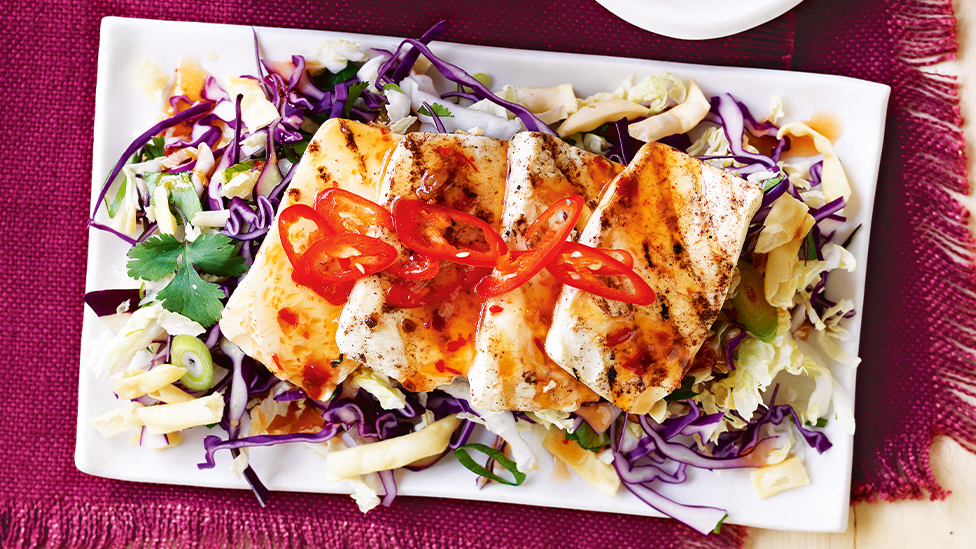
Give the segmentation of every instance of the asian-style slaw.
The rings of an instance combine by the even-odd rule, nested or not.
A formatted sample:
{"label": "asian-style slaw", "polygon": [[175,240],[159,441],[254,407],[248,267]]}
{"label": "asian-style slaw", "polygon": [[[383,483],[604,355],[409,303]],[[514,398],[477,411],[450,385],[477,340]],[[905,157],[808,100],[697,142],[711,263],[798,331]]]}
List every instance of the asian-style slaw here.
{"label": "asian-style slaw", "polygon": [[[826,359],[855,368],[858,361],[837,344],[850,337],[842,322],[856,313],[850,300],[832,301],[824,293],[830,271],[855,269],[855,260],[846,247],[855,235],[845,224],[844,210],[851,191],[829,139],[803,123],[780,125],[784,113],[778,104],[760,119],[728,93],[707,98],[695,83],[671,74],[629,78],[615,90],[580,99],[567,82],[546,89],[493,86],[489,76],[467,72],[435,55],[427,46],[447,29],[441,22],[417,40],[405,40],[396,51],[368,50],[340,39],[282,61],[262,59],[255,34],[255,73],[220,81],[187,59],[181,64],[161,121],[133,140],[105,181],[89,224],[131,243],[127,268],[138,288],[90,292],[85,301],[98,316],[124,315],[125,325],[105,340],[91,363],[96,375],[112,376],[116,396],[125,404],[93,422],[106,437],[133,431],[136,444],[157,449],[179,444],[180,430],[218,423],[224,434],[206,436],[199,467],[215,467],[214,453],[226,450],[263,505],[271,496],[246,458],[249,447],[305,442],[338,460],[351,450],[395,443],[412,459],[381,471],[345,475],[363,512],[380,504],[389,506],[398,493],[392,467],[424,469],[450,453],[475,474],[472,482],[519,485],[537,462],[532,437],[596,487],[611,494],[620,485],[654,508],[705,533],[718,528],[728,513],[689,498],[678,503],[655,488],[686,481],[688,466],[704,469],[750,468],[760,498],[809,482],[802,464],[803,445],[822,453],[832,445],[818,429],[831,420],[853,433],[852,399],[834,379]],[[471,407],[463,382],[424,394],[407,391],[393,380],[362,366],[327,399],[313,400],[300,388],[279,379],[220,335],[220,309],[251,265],[301,157],[319,125],[335,117],[387,126],[392,131],[468,132],[505,140],[524,130],[552,133],[577,146],[626,165],[643,141],[661,141],[764,187],[764,203],[752,221],[725,306],[682,385],[644,417],[627,414],[604,402],[604,417],[564,412],[487,412]],[[140,86],[162,90],[169,77],[152,66],[140,68]],[[475,428],[495,434],[494,446],[468,442]],[[813,156],[790,154],[803,139],[812,143]],[[436,430],[445,431],[448,442],[431,454]],[[431,73],[455,84],[450,90],[437,90]],[[583,115],[581,107],[596,104],[600,116]]]}

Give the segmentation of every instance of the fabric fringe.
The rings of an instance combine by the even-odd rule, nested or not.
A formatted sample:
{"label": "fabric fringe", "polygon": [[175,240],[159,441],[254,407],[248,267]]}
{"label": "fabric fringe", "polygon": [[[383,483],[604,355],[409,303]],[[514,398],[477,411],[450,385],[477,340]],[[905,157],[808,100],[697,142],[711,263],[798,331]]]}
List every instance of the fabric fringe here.
{"label": "fabric fringe", "polygon": [[[336,512],[325,514],[309,513],[307,507],[287,505],[288,511],[271,514],[253,505],[215,507],[207,503],[138,502],[101,505],[75,499],[60,498],[41,502],[21,500],[0,503],[0,546],[13,549],[53,548],[62,549],[102,549],[117,548],[136,549],[243,548],[282,549],[316,547],[415,549],[434,547],[456,547],[470,549],[492,549],[500,547],[545,549],[570,546],[580,541],[570,522],[559,521],[548,531],[531,528],[521,537],[513,521],[506,521],[504,533],[493,537],[486,531],[473,532],[463,524],[469,520],[481,522],[478,515],[464,518],[441,528],[410,528],[403,519],[422,520],[427,504],[418,504],[414,510],[399,518],[359,516],[351,521],[345,505],[337,506]],[[670,549],[730,549],[742,547],[747,534],[745,526],[724,525],[720,533],[703,536],[673,521],[635,517],[623,517],[619,526],[645,530],[647,535],[640,547]],[[634,547],[632,538],[618,538],[612,531],[601,534],[609,546]],[[531,519],[536,508],[524,507],[523,512]],[[408,498],[404,503],[417,502],[417,498]]]}
{"label": "fabric fringe", "polygon": [[[970,194],[956,79],[926,71],[929,66],[956,58],[955,20],[950,0],[899,0],[892,2],[887,28],[893,39],[896,75],[892,92],[889,125],[894,119],[896,126],[888,131],[901,137],[899,148],[902,160],[900,188],[906,200],[904,267],[910,272],[901,299],[917,300],[918,304],[908,309],[918,316],[908,347],[907,366],[920,370],[918,379],[905,379],[902,388],[916,393],[910,410],[887,411],[906,415],[884,434],[858,433],[858,437],[885,437],[875,456],[862,456],[868,465],[856,469],[852,493],[853,500],[921,498],[926,492],[931,499],[943,499],[949,494],[935,480],[929,459],[930,448],[935,436],[944,433],[976,454],[976,314],[976,243],[970,231],[970,211],[951,193]],[[923,387],[904,387],[916,381]],[[886,364],[874,364],[876,368],[886,369]],[[902,320],[902,326],[910,326],[910,320]]]}

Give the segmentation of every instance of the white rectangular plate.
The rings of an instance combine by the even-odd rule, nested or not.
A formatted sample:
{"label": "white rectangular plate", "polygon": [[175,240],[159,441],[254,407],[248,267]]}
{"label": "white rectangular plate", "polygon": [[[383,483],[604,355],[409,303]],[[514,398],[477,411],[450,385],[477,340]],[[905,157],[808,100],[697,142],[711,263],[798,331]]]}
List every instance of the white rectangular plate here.
{"label": "white rectangular plate", "polygon": [[[540,87],[572,82],[580,96],[616,89],[630,73],[642,77],[669,71],[684,79],[695,79],[708,96],[729,91],[759,116],[766,112],[776,96],[782,97],[787,121],[803,120],[816,113],[829,113],[841,120],[845,131],[835,145],[855,191],[847,211],[852,226],[864,225],[850,249],[859,262],[856,272],[831,274],[832,298],[851,297],[860,311],[863,300],[870,221],[881,150],[888,93],[887,86],[832,76],[735,68],[683,65],[631,59],[522,51],[435,42],[433,51],[472,73],[483,72],[492,76],[496,89],[509,82],[524,87]],[[139,90],[134,78],[136,65],[143,57],[164,70],[171,70],[183,54],[196,57],[207,71],[221,79],[255,72],[251,27],[109,18],[102,21],[95,104],[92,204],[107,174],[131,140],[155,122],[159,107]],[[821,456],[809,449],[804,453],[812,484],[760,501],[754,496],[748,471],[692,471],[686,485],[661,487],[661,492],[683,503],[724,507],[730,514],[728,522],[767,528],[814,531],[843,531],[847,525],[853,441],[832,420],[824,430],[835,446]],[[202,439],[209,431],[194,429],[176,449],[158,452],[130,445],[125,434],[107,440],[90,426],[91,419],[119,405],[107,380],[97,380],[84,366],[80,374],[76,466],[88,474],[124,480],[211,487],[247,488],[229,469],[229,453],[219,453],[216,469],[200,470],[196,466],[203,458]],[[493,501],[654,516],[661,516],[622,489],[615,497],[603,495],[576,476],[562,481],[548,460],[519,489],[495,484],[478,492],[473,475],[451,459],[447,459],[423,473],[398,472],[399,494]],[[251,465],[271,490],[348,493],[346,484],[325,482],[323,460],[301,445],[252,449]],[[369,46],[393,50],[399,39],[328,32],[257,28],[263,55],[270,59],[289,59],[291,55],[318,48],[323,41],[343,38]],[[129,286],[124,271],[126,246],[108,233],[91,230],[86,290]],[[82,346],[82,363],[103,326],[86,307]],[[837,365],[833,373],[852,396],[855,373]],[[854,335],[860,332],[859,315],[848,324]],[[845,349],[856,354],[856,340]]]}

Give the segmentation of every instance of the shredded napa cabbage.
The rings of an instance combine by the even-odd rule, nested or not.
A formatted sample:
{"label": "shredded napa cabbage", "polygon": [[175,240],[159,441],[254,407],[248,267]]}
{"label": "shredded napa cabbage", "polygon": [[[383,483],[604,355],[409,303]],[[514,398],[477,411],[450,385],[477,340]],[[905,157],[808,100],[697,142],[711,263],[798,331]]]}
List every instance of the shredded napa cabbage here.
{"label": "shredded napa cabbage", "polygon": [[308,52],[302,52],[306,62],[306,68],[313,74],[318,74],[326,70],[334,73],[338,73],[345,69],[350,61],[359,62],[367,59],[369,53],[362,51],[360,44],[341,39],[322,43],[316,51]]}
{"label": "shredded napa cabbage", "polygon": [[700,402],[707,401],[717,411],[725,413],[736,411],[740,417],[748,419],[764,404],[764,394],[773,384],[775,378],[782,372],[797,376],[802,376],[814,382],[814,388],[807,398],[798,402],[789,402],[804,420],[815,424],[818,419],[825,416],[830,403],[834,382],[831,372],[815,356],[802,352],[793,338],[788,333],[778,336],[771,345],[751,336],[747,336],[738,347],[734,370],[725,378],[709,385],[707,391],[696,397]]}
{"label": "shredded napa cabbage", "polygon": [[350,386],[356,389],[361,388],[375,397],[379,402],[382,408],[389,410],[402,409],[406,404],[405,394],[397,388],[393,386],[393,383],[388,376],[364,367],[356,371],[351,377],[349,381]]}
{"label": "shredded napa cabbage", "polygon": [[684,101],[688,90],[681,79],[669,73],[648,76],[637,83],[635,75],[629,75],[614,92],[607,93],[603,92],[578,100],[578,108],[600,101],[608,99],[625,99],[633,102],[645,104],[649,107],[649,114],[655,114]]}

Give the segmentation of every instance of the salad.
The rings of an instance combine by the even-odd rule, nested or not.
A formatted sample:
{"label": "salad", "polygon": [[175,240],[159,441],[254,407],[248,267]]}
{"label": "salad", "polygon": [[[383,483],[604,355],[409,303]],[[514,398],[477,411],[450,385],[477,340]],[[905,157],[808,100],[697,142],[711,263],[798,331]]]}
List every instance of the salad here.
{"label": "salad", "polygon": [[[824,291],[829,271],[855,268],[842,212],[851,191],[829,140],[802,123],[780,126],[781,108],[759,119],[728,94],[705,98],[693,83],[671,74],[635,77],[611,92],[578,98],[562,83],[549,90],[527,90],[446,64],[425,47],[445,29],[440,25],[394,52],[371,51],[340,40],[282,62],[259,58],[254,74],[220,81],[190,60],[182,61],[162,120],[134,141],[107,179],[91,223],[132,244],[127,265],[134,288],[90,293],[85,300],[99,316],[129,315],[90,362],[100,375],[116,376],[112,386],[124,405],[95,422],[105,434],[137,432],[137,444],[158,448],[179,444],[181,430],[219,424],[201,451],[201,467],[213,466],[213,454],[226,451],[263,502],[270,497],[247,458],[247,447],[305,442],[328,454],[329,470],[353,484],[361,508],[392,503],[397,491],[393,467],[424,468],[446,455],[475,472],[478,484],[521,483],[533,471],[520,468],[520,452],[543,446],[593,484],[609,491],[620,485],[660,511],[707,533],[721,523],[726,512],[694,501],[674,502],[655,490],[662,483],[682,483],[690,468],[756,467],[756,490],[762,497],[805,482],[803,446],[826,452],[831,445],[816,428],[829,419],[854,430],[849,398],[836,384],[825,359],[854,366],[857,362],[835,343],[848,336],[842,320],[854,314],[850,301],[830,302]],[[632,128],[648,141],[660,140],[762,186],[766,195],[752,222],[726,305],[702,347],[713,363],[642,416],[627,415],[608,405],[609,422],[555,411],[485,413],[472,407],[462,387],[453,386],[427,392],[410,392],[391,379],[361,366],[345,379],[340,390],[311,398],[303,389],[278,378],[222,336],[219,324],[223,306],[255,259],[303,155],[318,128],[334,117],[372,123],[399,135],[413,131],[476,132],[506,140],[522,129],[555,134],[584,106],[614,102],[601,119],[560,132],[569,143],[626,165],[639,145]],[[143,65],[140,83],[151,91],[163,89],[169,76]],[[405,455],[405,463],[382,462],[370,471],[360,465],[375,455]],[[495,436],[493,445],[468,443],[472,433],[486,429]],[[457,84],[447,91],[431,89],[437,74]],[[413,98],[425,89],[437,97],[415,107]],[[795,154],[806,145],[812,158]],[[786,376],[807,381],[785,385]]]}

